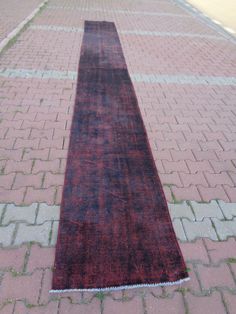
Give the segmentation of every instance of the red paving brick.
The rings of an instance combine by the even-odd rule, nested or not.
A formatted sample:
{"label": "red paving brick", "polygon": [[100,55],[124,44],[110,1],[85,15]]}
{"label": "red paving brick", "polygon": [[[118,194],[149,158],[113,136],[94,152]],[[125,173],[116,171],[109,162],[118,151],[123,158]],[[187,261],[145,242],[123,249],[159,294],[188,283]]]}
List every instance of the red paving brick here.
{"label": "red paving brick", "polygon": [[5,175],[1,175],[0,178],[0,187],[4,187],[6,189],[11,189],[12,186],[14,181],[15,175],[15,173],[10,173],[12,174]]}
{"label": "red paving brick", "polygon": [[220,266],[216,267],[209,267],[200,265],[199,264],[197,268],[199,275],[200,280],[202,284],[203,289],[208,289],[218,287],[226,287],[234,289],[236,288],[236,286],[231,274],[229,267],[225,264],[221,264]]}
{"label": "red paving brick", "polygon": [[21,173],[17,173],[14,181],[13,188],[16,189],[21,189],[19,188],[30,186],[36,189],[40,189],[42,187],[43,177],[44,177],[43,173],[40,173],[32,175],[26,175]]}
{"label": "red paving brick", "polygon": [[27,300],[27,303],[34,304],[36,304],[38,300],[41,285],[42,275],[42,271],[38,270],[36,270],[31,276],[29,275],[19,276],[15,276],[9,272],[5,273],[1,283],[0,304],[7,300],[15,300],[19,299],[23,300]]}
{"label": "red paving brick", "polygon": [[15,304],[12,303],[4,305],[4,307],[0,310],[1,314],[13,314],[14,306],[14,305]]}
{"label": "red paving brick", "polygon": [[143,309],[142,300],[140,296],[137,296],[128,301],[115,301],[110,298],[106,298],[105,302],[104,303],[104,314],[118,314],[122,313],[133,314],[131,313],[143,314],[144,310]]}
{"label": "red paving brick", "polygon": [[233,314],[235,312],[236,304],[236,295],[234,294],[232,294],[228,292],[224,292],[223,294],[227,309],[229,314]]}
{"label": "red paving brick", "polygon": [[203,314],[201,313],[208,314],[212,314],[210,313],[218,314],[222,314],[227,313],[222,301],[221,296],[219,292],[213,292],[211,297],[207,296],[201,296],[203,297],[195,296],[194,296],[188,293],[186,296],[187,304],[188,304],[189,312],[192,314]]}
{"label": "red paving brick", "polygon": [[208,239],[205,240],[206,246],[212,262],[216,263],[222,260],[226,260],[230,258],[236,258],[236,242],[234,238],[230,238],[226,241],[220,242],[215,242]]}
{"label": "red paving brick", "polygon": [[[49,153],[49,149],[34,150],[30,149],[27,149],[24,151],[23,160],[37,159],[40,160],[48,160]],[[35,171],[34,169],[36,168],[33,168],[33,171]]]}
{"label": "red paving brick", "polygon": [[80,304],[79,306],[76,304],[72,304],[69,299],[63,299],[61,302],[60,307],[59,314],[63,314],[67,313],[74,314],[86,314],[90,313],[97,314],[101,314],[100,305],[100,301],[96,298],[95,298],[88,304]]}
{"label": "red paving brick", "polygon": [[[146,299],[146,305],[147,313],[150,314],[167,314],[165,313],[172,314],[178,314],[185,313],[185,308],[182,295],[179,293],[175,293],[175,295],[171,298],[166,299],[158,298],[153,297],[155,296],[149,295]],[[129,313],[133,313],[135,312],[131,312]]]}
{"label": "red paving brick", "polygon": [[[209,262],[209,258],[207,252],[207,251],[203,242],[203,240],[199,239],[196,242],[192,243],[180,243],[181,250],[185,260],[190,261],[195,261],[200,260],[206,264],[210,263]],[[218,243],[209,240],[206,242],[210,244],[209,245],[213,244],[217,243],[216,248],[220,249],[219,248],[219,244]],[[224,251],[225,253],[225,250],[222,250],[222,255]]]}
{"label": "red paving brick", "polygon": [[[175,197],[178,201],[186,200],[186,198],[189,199],[198,201],[202,201],[203,199],[200,194],[198,189],[196,186],[192,186],[180,188],[175,186],[174,185],[171,189]],[[204,187],[201,188],[205,189]],[[188,197],[185,196],[189,195],[188,196]]]}
{"label": "red paving brick", "polygon": [[51,302],[46,306],[30,307],[26,307],[24,303],[22,302],[16,302],[16,306],[15,309],[14,314],[57,314],[58,312],[58,302],[56,301]]}
{"label": "red paving brick", "polygon": [[[14,203],[17,205],[21,205],[23,202],[24,197],[26,190],[26,188],[22,188],[15,190],[7,190],[3,188],[0,188],[0,199],[2,203]],[[30,203],[32,203],[31,201]]]}
{"label": "red paving brick", "polygon": [[26,193],[24,200],[24,204],[29,205],[36,202],[45,202],[49,205],[53,205],[54,203],[55,198],[56,188],[51,186],[52,187],[41,189],[36,189],[32,187],[28,187]]}
{"label": "red paving brick", "polygon": [[28,272],[32,272],[37,268],[49,268],[53,267],[55,254],[55,248],[43,248],[37,245],[33,245],[31,248],[26,270]]}
{"label": "red paving brick", "polygon": [[8,160],[7,163],[7,165],[4,171],[4,173],[18,172],[22,172],[26,174],[27,174],[31,173],[32,165],[33,165],[33,161],[29,160],[25,161],[20,161]]}
{"label": "red paving brick", "polygon": [[233,200],[227,195],[225,190],[223,189],[225,188],[226,190],[226,186],[223,188],[221,185],[218,185],[214,187],[208,187],[198,186],[198,189],[200,194],[202,198],[205,202],[208,202],[215,199],[222,200],[226,202],[233,202]]}
{"label": "red paving brick", "polygon": [[235,203],[236,201],[236,187],[225,186],[224,188],[227,195],[230,201],[231,202]]}
{"label": "red paving brick", "polygon": [[44,179],[43,188],[49,188],[51,186],[62,186],[64,182],[64,174],[53,174],[49,172],[47,172],[45,177]]}
{"label": "red paving brick", "polygon": [[12,269],[18,272],[22,271],[23,269],[24,262],[27,249],[27,247],[25,246],[21,246],[23,247],[12,249],[0,249],[0,270],[3,270]]}

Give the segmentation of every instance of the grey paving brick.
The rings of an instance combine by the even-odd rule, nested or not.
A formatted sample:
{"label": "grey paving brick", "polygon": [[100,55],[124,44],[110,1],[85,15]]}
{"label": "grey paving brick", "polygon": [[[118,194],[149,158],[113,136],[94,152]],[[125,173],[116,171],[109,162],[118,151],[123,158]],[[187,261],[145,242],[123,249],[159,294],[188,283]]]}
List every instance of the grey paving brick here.
{"label": "grey paving brick", "polygon": [[198,221],[200,221],[207,217],[212,217],[220,219],[224,219],[224,217],[220,208],[217,202],[216,201],[212,201],[209,203],[199,203],[194,201],[190,201],[191,205],[195,214],[197,222]]}
{"label": "grey paving brick", "polygon": [[226,219],[233,219],[231,218],[236,217],[236,203],[226,203],[223,201],[218,201],[219,203],[219,205]]}
{"label": "grey paving brick", "polygon": [[194,221],[195,219],[195,218],[192,211],[191,207],[184,201],[183,203],[179,204],[173,204],[169,203],[168,205],[170,213],[172,219],[176,218],[180,218],[184,217],[189,219],[190,220]]}
{"label": "grey paving brick", "polygon": [[14,245],[20,245],[23,243],[29,242],[33,241],[39,243],[43,246],[48,246],[49,244],[49,237],[51,229],[51,222],[45,222],[44,224],[40,225],[28,225],[24,223],[20,223],[19,226],[14,243]]}
{"label": "grey paving brick", "polygon": [[151,83],[176,84],[205,85],[223,85],[225,86],[230,85],[235,86],[236,84],[236,77],[229,77],[205,76],[195,75],[197,76],[191,75],[163,75],[151,74],[135,73],[130,74],[132,81],[142,83],[140,82],[147,83]]}
{"label": "grey paving brick", "polygon": [[54,246],[56,245],[58,232],[59,222],[55,221],[53,223],[52,232],[51,239],[51,243],[49,243],[53,246]]}
{"label": "grey paving brick", "polygon": [[29,206],[17,206],[13,204],[8,204],[6,208],[6,211],[3,218],[2,224],[8,224],[9,222],[16,221],[24,221],[33,224],[35,220],[36,212],[38,204],[36,203],[34,203]]}
{"label": "grey paving brick", "polygon": [[0,204],[0,223],[1,221],[2,215],[4,210],[5,204]]}
{"label": "grey paving brick", "polygon": [[[206,85],[215,85],[232,86],[236,86],[236,77],[218,76],[205,76],[195,75],[197,76],[189,75],[163,75],[153,74],[135,73],[131,73],[131,77],[132,81],[142,83],[140,82],[147,83],[156,84],[160,83],[167,84],[175,84]],[[66,79],[71,80],[76,80],[77,76],[77,72],[73,71],[63,71],[47,70],[43,71],[39,70],[10,69],[9,69],[0,69],[0,77],[24,78],[28,78],[55,79],[62,80]]]}
{"label": "grey paving brick", "polygon": [[217,235],[212,225],[212,223],[210,219],[206,218],[203,221],[199,222],[200,221],[192,222],[188,221],[187,219],[183,219],[183,224],[186,235],[188,240],[191,241],[199,237],[208,238],[209,238],[216,241],[217,239],[218,241]]}
{"label": "grey paving brick", "polygon": [[120,30],[119,33],[128,35],[131,34],[142,36],[149,36],[168,37],[182,37],[197,38],[201,38],[219,40],[225,40],[225,38],[220,36],[212,35],[199,34],[195,33],[187,32],[165,32],[151,31],[133,30]]}
{"label": "grey paving brick", "polygon": [[0,229],[0,245],[2,245],[4,247],[8,246],[12,243],[11,242],[15,228],[15,224],[11,224],[7,226],[1,226]]}
{"label": "grey paving brick", "polygon": [[59,220],[60,214],[60,207],[55,205],[56,206],[51,206],[42,203],[42,204],[39,205],[39,210],[36,222],[37,224],[41,224],[46,221]]}
{"label": "grey paving brick", "polygon": [[[218,40],[225,40],[225,38],[217,35],[212,35],[200,34],[188,32],[163,32],[153,31],[133,30],[118,30],[119,33],[129,35],[129,34],[133,35],[133,34],[141,36],[148,36],[169,37],[183,37],[198,38],[202,38]],[[42,25],[36,24],[29,27],[33,30],[55,31],[72,33],[77,32],[81,33],[83,30],[82,28],[74,27],[63,26],[51,25]]]}
{"label": "grey paving brick", "polygon": [[184,14],[172,13],[166,12],[161,12],[141,11],[121,10],[117,10],[111,9],[113,10],[94,8],[83,8],[80,6],[65,6],[51,5],[46,7],[48,8],[46,9],[55,9],[72,10],[87,11],[108,13],[123,14],[128,15],[126,14],[133,15],[139,15],[158,16],[176,17],[187,18],[188,20],[189,16],[190,15]]}
{"label": "grey paving brick", "polygon": [[185,241],[187,240],[182,224],[180,219],[176,219],[173,221],[173,225],[176,235],[176,237],[181,241]]}
{"label": "grey paving brick", "polygon": [[212,220],[214,224],[218,234],[220,238],[220,240],[226,240],[228,236],[229,237],[232,236],[236,236],[236,219],[234,219],[231,221],[219,221],[218,219],[214,218],[212,218]]}
{"label": "grey paving brick", "polygon": [[43,71],[39,70],[35,70],[13,69],[3,69],[5,70],[0,72],[0,77],[4,77],[21,78],[33,78],[50,79],[48,78],[62,80],[67,79],[72,80],[76,80],[77,74],[77,72],[73,71],[60,71],[50,70],[52,71],[47,70]]}
{"label": "grey paving brick", "polygon": [[69,33],[79,32],[83,32],[83,30],[82,28],[72,27],[61,26],[51,25],[43,25],[35,24],[30,26],[30,29],[39,30],[56,31],[71,32]]}

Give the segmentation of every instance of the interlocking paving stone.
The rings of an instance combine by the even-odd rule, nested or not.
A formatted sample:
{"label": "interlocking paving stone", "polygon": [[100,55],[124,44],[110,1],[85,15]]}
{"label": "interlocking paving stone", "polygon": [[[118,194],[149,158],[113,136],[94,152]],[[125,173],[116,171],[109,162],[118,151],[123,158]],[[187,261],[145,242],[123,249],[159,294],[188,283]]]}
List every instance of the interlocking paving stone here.
{"label": "interlocking paving stone", "polygon": [[184,228],[188,241],[191,241],[198,237],[207,238],[209,238],[216,241],[218,240],[217,235],[212,225],[212,223],[210,219],[206,218],[203,221],[199,222],[191,222],[186,219],[182,218]]}
{"label": "interlocking paving stone", "polygon": [[[213,85],[236,86],[236,77],[219,77],[215,76],[185,75],[159,75],[153,74],[131,73],[130,75],[133,82],[156,84],[160,83],[165,84],[175,84],[206,85]],[[0,69],[0,77],[25,78],[55,79],[62,80],[68,79],[69,80],[76,80],[77,72],[69,71],[42,70],[10,69]]]}
{"label": "interlocking paving stone", "polygon": [[[55,255],[55,248],[42,247],[37,244],[36,244],[32,246],[30,250],[30,253],[27,265],[27,272],[32,272],[37,268],[49,268],[53,267]],[[14,251],[14,249],[11,250]]]}
{"label": "interlocking paving stone", "polygon": [[5,205],[6,204],[0,204],[0,220],[1,222],[1,218],[4,211]]}
{"label": "interlocking paving stone", "polygon": [[52,232],[50,244],[53,246],[57,245],[56,244],[58,231],[59,226],[59,222],[55,221],[54,220],[52,228]]}
{"label": "interlocking paving stone", "polygon": [[[82,304],[79,306],[75,304],[72,304],[69,299],[63,299],[61,302],[60,307],[59,314],[63,314],[67,313],[74,314],[83,314],[90,313],[97,314],[101,314],[100,303],[100,302],[98,299],[94,298],[91,303],[87,304]],[[111,314],[112,314],[112,312],[108,313]],[[114,314],[117,312],[113,312]]]}
{"label": "interlocking paving stone", "polygon": [[236,238],[230,238],[226,240],[228,241],[215,242],[211,241],[212,240],[206,239],[204,240],[206,244],[207,249],[212,262],[216,264],[217,263],[220,261],[224,260],[235,259],[236,257]]}
{"label": "interlocking paving stone", "polygon": [[226,292],[223,292],[223,296],[226,304],[227,309],[229,314],[234,314],[236,306],[236,295],[232,293],[232,294],[229,292],[224,291]]}
{"label": "interlocking paving stone", "polygon": [[176,218],[180,218],[184,217],[189,219],[190,220],[194,221],[195,219],[195,218],[190,206],[184,201],[183,203],[179,204],[173,204],[169,203],[168,206],[170,213],[172,219]]}
{"label": "interlocking paving stone", "polygon": [[[23,302],[18,301],[16,304],[14,313],[19,314],[58,314],[58,308],[59,306],[58,301],[54,301],[47,304],[49,305],[35,307],[31,308],[27,307]],[[7,313],[10,314],[10,313],[11,312]]]}
{"label": "interlocking paving stone", "polygon": [[66,79],[75,80],[77,76],[77,72],[69,71],[64,71],[46,70],[44,71],[38,70],[12,69],[4,69],[0,70],[0,77],[24,78],[28,78],[28,79],[32,78],[47,79],[57,79],[62,80]]}
{"label": "interlocking paving stone", "polygon": [[186,241],[187,239],[184,231],[183,226],[180,219],[176,219],[173,221],[173,225],[177,238],[182,241]]}
{"label": "interlocking paving stone", "polygon": [[9,246],[11,244],[12,238],[15,228],[15,224],[10,224],[7,226],[1,226],[0,229],[0,245],[5,246]]}
{"label": "interlocking paving stone", "polygon": [[55,205],[53,206],[49,206],[46,204],[40,204],[39,207],[39,211],[37,217],[36,223],[39,224],[40,224],[48,220],[52,221],[57,220],[59,220],[60,212],[60,207]]}
{"label": "interlocking paving stone", "polygon": [[4,306],[1,310],[1,314],[13,314],[14,308],[15,307],[14,303],[10,303],[9,305],[9,303],[5,305]]}
{"label": "interlocking paving stone", "polygon": [[212,218],[212,220],[216,228],[218,234],[221,240],[225,240],[230,236],[236,236],[236,219],[234,219],[231,221],[224,221],[224,222],[217,220],[219,219]]}
{"label": "interlocking paving stone", "polygon": [[17,206],[13,204],[9,204],[6,206],[6,210],[2,221],[2,224],[9,224],[9,222],[16,221],[24,221],[33,224],[35,220],[36,214],[36,212],[38,205],[37,203],[34,203],[29,206]]}
{"label": "interlocking paving stone", "polygon": [[167,37],[178,37],[197,38],[202,38],[218,40],[225,40],[225,38],[218,36],[210,35],[206,35],[190,33],[170,32],[163,32],[151,31],[133,30],[128,31],[124,30],[120,30],[119,33],[128,35],[131,34],[143,36],[148,36]]}
{"label": "interlocking paving stone", "polygon": [[199,278],[201,282],[203,290],[208,290],[212,288],[225,288],[227,287],[235,290],[236,287],[235,282],[233,278],[229,268],[227,264],[221,264],[218,266],[213,267],[207,266],[201,265],[203,264],[198,264],[197,267]]}
{"label": "interlocking paving stone", "polygon": [[189,293],[186,294],[186,298],[188,306],[189,312],[192,314],[214,313],[215,314],[225,314],[227,313],[225,309],[224,305],[222,302],[220,293],[215,291],[210,298],[207,296],[195,296]]}
{"label": "interlocking paving stone", "polygon": [[49,239],[51,228],[51,222],[45,222],[41,225],[27,225],[23,223],[20,223],[17,232],[16,237],[13,244],[17,246],[21,245],[23,243],[30,242],[34,241],[39,243],[44,246],[48,246],[49,244]]}
{"label": "interlocking paving stone", "polygon": [[91,8],[87,9],[88,8],[82,8],[78,6],[62,6],[54,5],[50,5],[46,7],[49,9],[55,9],[72,10],[87,11],[91,11],[109,13],[116,13],[132,15],[143,15],[160,16],[188,18],[189,18],[189,15],[185,14],[177,14],[165,12],[161,12],[141,11],[134,11],[129,9],[127,10],[119,10],[115,9],[111,10],[95,8]]}
{"label": "interlocking paving stone", "polygon": [[124,302],[116,301],[115,301],[110,298],[106,298],[105,302],[104,303],[104,314],[116,314],[125,313],[130,314],[132,313],[143,314],[143,309],[142,300],[140,297],[136,296],[131,300],[127,302],[123,301]]}
{"label": "interlocking paving stone", "polygon": [[18,272],[21,272],[23,269],[27,248],[26,246],[22,246],[18,248],[6,249],[0,249],[0,271],[13,269],[14,270]]}
{"label": "interlocking paving stone", "polygon": [[[60,213],[60,206],[53,205],[49,205],[45,203],[34,203],[27,206],[17,206],[13,204],[0,204],[2,211],[2,225],[0,225],[0,232],[2,236],[1,242],[3,246],[9,246],[13,240],[13,230],[17,229],[15,242],[11,245],[20,245],[20,243],[35,241],[45,246],[55,246],[57,240],[57,236]],[[226,203],[219,201],[221,208],[225,206],[228,210],[228,220],[222,214],[218,202],[212,201],[209,203],[198,203],[194,201],[187,202],[185,201],[181,203],[168,203],[169,210],[177,237],[182,241],[191,241],[199,237],[209,237],[210,239],[217,240],[216,233],[220,240],[225,240],[227,237],[236,235],[236,226],[235,219],[232,220],[232,209],[234,211],[234,204]],[[195,214],[193,214],[193,209]]]}
{"label": "interlocking paving stone", "polygon": [[233,219],[233,217],[236,217],[236,203],[226,203],[222,201],[219,201],[219,205],[223,213],[227,220],[228,219]]}
{"label": "interlocking paving stone", "polygon": [[175,84],[182,84],[199,85],[197,84],[204,85],[232,85],[232,86],[236,85],[236,77],[215,77],[211,76],[183,75],[171,75],[141,74],[131,74],[131,77],[134,82],[156,83]]}
{"label": "interlocking paving stone", "polygon": [[[223,37],[212,35],[197,34],[193,33],[173,32],[162,32],[152,31],[132,30],[118,30],[118,33],[127,35],[131,34],[132,35],[148,36],[169,37],[183,37],[198,38],[202,38],[218,40],[225,40],[225,38]],[[52,25],[33,25],[29,27],[31,28],[29,29],[38,30],[52,31],[75,32],[83,32],[83,28],[73,27],[60,26]]]}
{"label": "interlocking paving stone", "polygon": [[175,293],[173,298],[168,299],[162,298],[157,298],[151,295],[150,295],[145,299],[147,312],[149,314],[155,314],[159,313],[162,314],[166,314],[168,310],[168,314],[185,313],[186,313],[185,305],[184,303],[183,296],[179,293]]}
{"label": "interlocking paving stone", "polygon": [[204,219],[206,217],[214,217],[220,219],[224,219],[224,217],[220,208],[217,202],[216,201],[212,201],[209,203],[200,203],[193,201],[190,202],[196,217],[196,220],[200,221]]}
{"label": "interlocking paving stone", "polygon": [[28,275],[20,276],[14,276],[12,273],[8,272],[4,274],[1,285],[0,304],[1,304],[8,299],[8,300],[15,299],[22,299],[22,300],[26,299],[28,303],[33,304],[37,304],[38,297],[41,285],[42,274],[42,270],[37,270],[31,275],[33,276]]}
{"label": "interlocking paving stone", "polygon": [[[206,248],[202,239],[197,239],[194,243],[190,242],[181,242],[180,245],[181,250],[186,261],[200,261],[205,263],[208,264],[209,262],[208,252],[207,252]],[[210,239],[209,242],[210,244],[215,243],[219,244],[219,242],[212,242]],[[236,241],[235,244],[236,246]]]}

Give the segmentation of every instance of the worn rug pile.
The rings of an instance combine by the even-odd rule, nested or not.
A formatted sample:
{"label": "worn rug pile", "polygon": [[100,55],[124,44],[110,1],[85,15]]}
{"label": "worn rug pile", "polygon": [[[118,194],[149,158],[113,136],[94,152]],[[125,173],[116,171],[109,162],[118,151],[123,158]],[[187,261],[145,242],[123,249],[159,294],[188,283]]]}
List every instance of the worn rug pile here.
{"label": "worn rug pile", "polygon": [[134,89],[128,72],[121,45],[114,23],[86,21],[85,26],[80,58],[76,99],[72,123],[67,165],[64,186],[52,288],[51,292],[90,290],[92,291],[128,288],[143,286],[170,285],[188,280],[185,264],[175,236],[162,187],[152,155]]}

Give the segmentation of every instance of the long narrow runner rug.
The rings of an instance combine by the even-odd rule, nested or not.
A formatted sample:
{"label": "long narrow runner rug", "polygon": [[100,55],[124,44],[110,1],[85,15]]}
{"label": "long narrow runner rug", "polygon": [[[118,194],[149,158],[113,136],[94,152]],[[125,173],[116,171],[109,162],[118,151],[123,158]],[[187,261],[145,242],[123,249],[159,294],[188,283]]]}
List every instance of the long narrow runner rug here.
{"label": "long narrow runner rug", "polygon": [[181,282],[188,279],[186,268],[172,225],[165,198],[152,155],[134,89],[129,75],[119,39],[114,23],[86,21],[80,59],[76,100],[72,124],[60,219],[53,278],[52,292],[59,292],[71,290],[98,290],[117,289],[144,286],[167,285]]}

